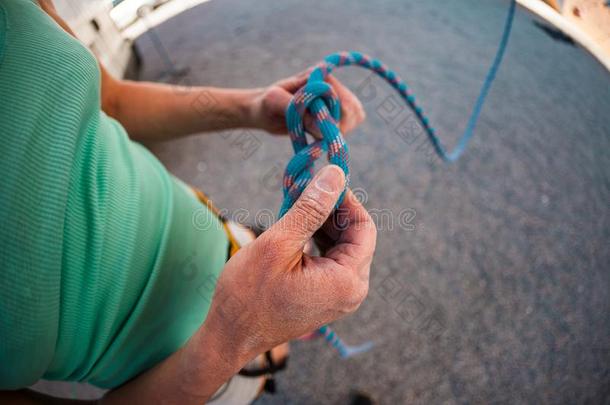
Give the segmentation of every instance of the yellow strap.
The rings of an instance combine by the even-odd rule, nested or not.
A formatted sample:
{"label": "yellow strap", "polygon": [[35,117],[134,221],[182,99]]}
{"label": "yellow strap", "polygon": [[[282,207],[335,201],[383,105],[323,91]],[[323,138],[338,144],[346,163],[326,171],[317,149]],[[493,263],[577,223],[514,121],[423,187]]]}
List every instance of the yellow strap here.
{"label": "yellow strap", "polygon": [[229,255],[232,257],[240,248],[240,246],[236,239],[228,227],[226,219],[221,215],[220,211],[216,208],[208,197],[201,191],[197,189],[193,188],[193,190],[200,201],[220,220],[227,235],[230,245],[230,250]]}

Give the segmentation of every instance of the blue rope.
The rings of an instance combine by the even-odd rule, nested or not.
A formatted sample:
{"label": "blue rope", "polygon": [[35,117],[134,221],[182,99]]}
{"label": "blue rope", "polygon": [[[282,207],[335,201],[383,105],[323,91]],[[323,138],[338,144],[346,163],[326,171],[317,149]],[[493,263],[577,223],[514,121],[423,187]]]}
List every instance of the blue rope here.
{"label": "blue rope", "polygon": [[465,131],[454,150],[449,154],[447,154],[436,137],[428,132],[429,137],[432,139],[438,153],[447,161],[452,162],[457,160],[464,151],[470,139],[473,135],[488,94],[499,70],[507,48],[513,24],[516,7],[516,0],[511,0],[502,37],[496,54],[492,64],[488,72],[481,90],[474,107]]}
{"label": "blue rope", "polygon": [[[358,52],[341,52],[327,56],[323,61],[314,67],[306,85],[296,92],[286,111],[286,121],[295,154],[286,167],[283,187],[284,199],[279,216],[283,216],[295,202],[312,179],[314,162],[326,153],[330,163],[338,165],[344,171],[346,178],[346,189],[349,182],[349,157],[348,148],[339,129],[340,113],[340,102],[332,87],[324,80],[336,67],[354,65],[369,69],[387,81],[401,96],[423,127],[437,154],[446,162],[454,162],[461,156],[474,132],[487,97],[500,67],[507,48],[513,24],[516,7],[516,0],[511,0],[501,40],[496,54],[474,106],[466,128],[453,150],[449,152],[444,148],[423,109],[417,105],[415,97],[405,82],[378,60],[369,57]],[[344,358],[370,349],[373,344],[369,342],[359,346],[348,346],[326,325],[318,331]],[[322,139],[308,143],[302,117],[309,112],[322,135]],[[338,200],[337,207],[341,204],[345,191]]]}

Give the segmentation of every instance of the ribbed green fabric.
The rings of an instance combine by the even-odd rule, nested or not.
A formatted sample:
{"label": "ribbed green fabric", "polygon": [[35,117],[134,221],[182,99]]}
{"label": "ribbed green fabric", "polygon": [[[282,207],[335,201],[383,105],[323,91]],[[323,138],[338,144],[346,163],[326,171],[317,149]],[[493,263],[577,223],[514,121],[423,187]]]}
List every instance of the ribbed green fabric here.
{"label": "ribbed green fabric", "polygon": [[[121,125],[100,111],[100,74],[95,57],[78,42],[64,32],[30,0],[1,0],[0,9],[0,389],[26,387],[41,378],[86,381],[102,387],[115,387],[160,361],[183,345],[205,318],[216,279],[226,260],[228,241],[220,223],[196,199],[189,189],[170,175],[146,149],[130,140]],[[193,218],[207,218],[206,227],[195,227]]]}

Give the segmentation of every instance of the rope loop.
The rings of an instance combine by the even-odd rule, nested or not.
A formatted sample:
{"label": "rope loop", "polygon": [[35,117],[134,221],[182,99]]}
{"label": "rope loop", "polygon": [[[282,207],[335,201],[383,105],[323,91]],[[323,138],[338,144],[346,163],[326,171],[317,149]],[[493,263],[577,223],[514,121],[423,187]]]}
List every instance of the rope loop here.
{"label": "rope loop", "polygon": [[[330,163],[338,165],[348,177],[349,173],[347,146],[339,129],[338,122],[340,121],[341,109],[339,99],[332,86],[324,81],[325,75],[316,73],[317,67],[312,73],[306,85],[295,93],[287,109],[286,115],[287,125],[295,154],[287,166],[285,173],[283,186],[284,202],[280,211],[280,218],[290,208],[309,183],[313,177],[313,167],[316,160],[326,153]],[[323,138],[309,143],[306,136],[307,132],[304,123],[305,114],[310,114],[313,118],[316,126]],[[343,198],[343,193],[338,202],[337,206],[341,203]]]}

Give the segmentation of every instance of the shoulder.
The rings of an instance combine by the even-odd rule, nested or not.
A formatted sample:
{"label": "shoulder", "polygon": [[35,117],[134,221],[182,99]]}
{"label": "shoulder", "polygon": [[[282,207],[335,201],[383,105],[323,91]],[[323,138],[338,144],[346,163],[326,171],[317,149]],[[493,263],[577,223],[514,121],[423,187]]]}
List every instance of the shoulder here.
{"label": "shoulder", "polygon": [[99,69],[95,56],[77,40],[64,30],[54,18],[54,10],[51,2],[42,0],[39,5],[34,1],[11,0],[3,0],[5,19],[7,23],[7,28],[5,33],[4,62],[9,64],[9,59],[16,63],[23,65],[24,69],[18,69],[23,73],[33,72],[42,79],[50,80],[68,76],[72,79],[66,84],[77,83],[84,80],[95,82],[99,79]]}

